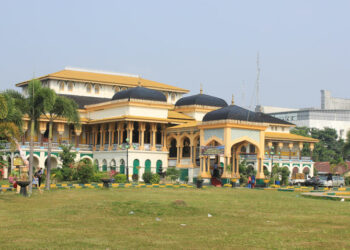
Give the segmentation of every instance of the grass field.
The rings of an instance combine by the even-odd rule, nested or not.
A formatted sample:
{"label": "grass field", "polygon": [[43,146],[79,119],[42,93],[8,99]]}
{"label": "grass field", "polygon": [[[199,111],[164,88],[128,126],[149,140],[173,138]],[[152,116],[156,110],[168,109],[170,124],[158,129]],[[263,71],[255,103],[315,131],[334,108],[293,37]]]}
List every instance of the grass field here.
{"label": "grass field", "polygon": [[[60,249],[65,248],[123,249],[134,248],[188,249],[277,248],[350,248],[350,203],[302,198],[299,193],[240,189],[209,188],[205,190],[189,189],[130,189],[86,189],[56,190],[40,194],[36,192],[28,199],[9,192],[0,195],[0,247],[4,249],[33,248]],[[176,201],[183,200],[186,204]],[[135,213],[130,215],[130,210]],[[208,218],[208,213],[213,216]]]}

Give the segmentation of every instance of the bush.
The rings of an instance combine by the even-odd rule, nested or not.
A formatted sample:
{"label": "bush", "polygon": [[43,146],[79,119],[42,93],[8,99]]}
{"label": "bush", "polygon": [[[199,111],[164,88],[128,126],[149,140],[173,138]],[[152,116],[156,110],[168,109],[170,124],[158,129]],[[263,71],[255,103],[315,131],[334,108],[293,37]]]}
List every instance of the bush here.
{"label": "bush", "polygon": [[114,177],[116,183],[126,183],[127,179],[125,174],[116,174]]}
{"label": "bush", "polygon": [[169,167],[166,172],[166,176],[167,176],[172,180],[170,181],[174,181],[178,179],[180,175],[180,170],[179,170],[174,167]]}
{"label": "bush", "polygon": [[144,174],[143,172],[142,178],[144,181],[144,182],[149,184],[150,182],[151,184],[152,174],[151,172],[145,172]]}
{"label": "bush", "polygon": [[92,182],[101,182],[101,179],[105,177],[105,173],[101,172],[95,172],[92,178],[91,179]]}
{"label": "bush", "polygon": [[152,174],[152,176],[151,181],[150,179],[151,184],[159,184],[160,180],[160,175],[158,174]]}
{"label": "bush", "polygon": [[72,176],[73,172],[73,168],[69,167],[63,167],[61,170],[62,177],[64,181],[69,181],[73,179]]}
{"label": "bush", "polygon": [[94,170],[92,164],[84,162],[79,162],[76,169],[78,171],[76,171],[78,179],[81,183],[89,183],[93,178],[94,174]]}
{"label": "bush", "polygon": [[345,177],[344,181],[345,179],[345,185],[348,186],[350,185],[350,176],[346,177]]}

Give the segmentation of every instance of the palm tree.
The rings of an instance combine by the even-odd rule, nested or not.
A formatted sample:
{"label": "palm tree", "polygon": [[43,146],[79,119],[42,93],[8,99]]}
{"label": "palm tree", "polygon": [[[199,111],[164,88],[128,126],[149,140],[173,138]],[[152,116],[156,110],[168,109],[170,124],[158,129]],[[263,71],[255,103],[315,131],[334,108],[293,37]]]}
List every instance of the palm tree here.
{"label": "palm tree", "polygon": [[[28,94],[25,98],[21,93],[13,90],[9,90],[5,91],[5,95],[7,95],[13,98],[16,107],[21,110],[22,114],[26,114],[29,118],[30,122],[30,146],[29,167],[29,177],[30,183],[28,187],[28,191],[31,195],[32,191],[33,167],[34,143],[34,136],[35,130],[38,125],[38,120],[43,112],[42,108],[43,96],[41,93],[42,86],[40,80],[34,79],[29,82],[28,87]],[[24,117],[22,115],[21,119]]]}
{"label": "palm tree", "polygon": [[78,105],[71,99],[57,95],[54,90],[47,88],[41,88],[41,94],[43,97],[43,102],[41,103],[44,114],[49,121],[48,146],[47,169],[46,182],[45,187],[48,191],[50,188],[50,184],[51,162],[52,140],[52,133],[54,120],[58,118],[62,118],[66,119],[68,123],[73,123],[76,127],[80,128],[80,119],[78,109]]}

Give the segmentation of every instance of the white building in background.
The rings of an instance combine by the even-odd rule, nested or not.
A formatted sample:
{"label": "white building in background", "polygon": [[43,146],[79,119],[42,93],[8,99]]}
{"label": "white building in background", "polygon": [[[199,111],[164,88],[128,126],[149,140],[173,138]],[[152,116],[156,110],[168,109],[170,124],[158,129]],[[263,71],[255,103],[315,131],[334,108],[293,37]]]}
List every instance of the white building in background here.
{"label": "white building in background", "polygon": [[306,126],[306,127],[322,129],[327,127],[332,128],[336,130],[339,137],[346,140],[346,135],[349,130],[350,132],[350,99],[336,98],[331,96],[331,92],[326,90],[321,90],[321,108],[307,108],[297,109],[277,107],[265,106],[257,106],[256,110],[269,114],[277,118],[293,123],[299,127]]}

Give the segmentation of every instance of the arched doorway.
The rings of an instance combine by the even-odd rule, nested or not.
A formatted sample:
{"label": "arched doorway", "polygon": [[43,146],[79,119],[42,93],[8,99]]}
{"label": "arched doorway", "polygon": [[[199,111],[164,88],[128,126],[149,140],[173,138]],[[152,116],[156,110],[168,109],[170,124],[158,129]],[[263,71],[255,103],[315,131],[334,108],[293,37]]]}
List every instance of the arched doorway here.
{"label": "arched doorway", "polygon": [[120,162],[120,168],[119,166],[120,170],[119,169],[120,173],[121,174],[125,174],[125,163],[124,159],[121,159]]}
{"label": "arched doorway", "polygon": [[140,165],[140,163],[138,159],[135,159],[133,162],[133,174],[139,174],[139,169],[138,168]]}
{"label": "arched doorway", "polygon": [[112,159],[110,163],[110,169],[111,171],[115,171],[116,169],[116,163],[114,159]]}
{"label": "arched doorway", "polygon": [[162,165],[162,161],[161,160],[157,160],[156,165],[156,172],[157,174],[161,174],[163,172]]}
{"label": "arched doorway", "polygon": [[145,172],[151,172],[151,162],[148,158],[145,162]]}
{"label": "arched doorway", "polygon": [[107,161],[105,158],[102,162],[102,171],[105,172],[107,171]]}
{"label": "arched doorway", "polygon": [[303,169],[303,173],[304,173],[306,179],[308,177],[310,173],[310,169],[308,167],[304,167]]}
{"label": "arched doorway", "polygon": [[[51,169],[53,169],[57,168],[57,163],[58,165],[57,158],[55,157],[51,157]],[[48,164],[48,158],[46,158],[45,163],[45,168],[47,168]]]}

